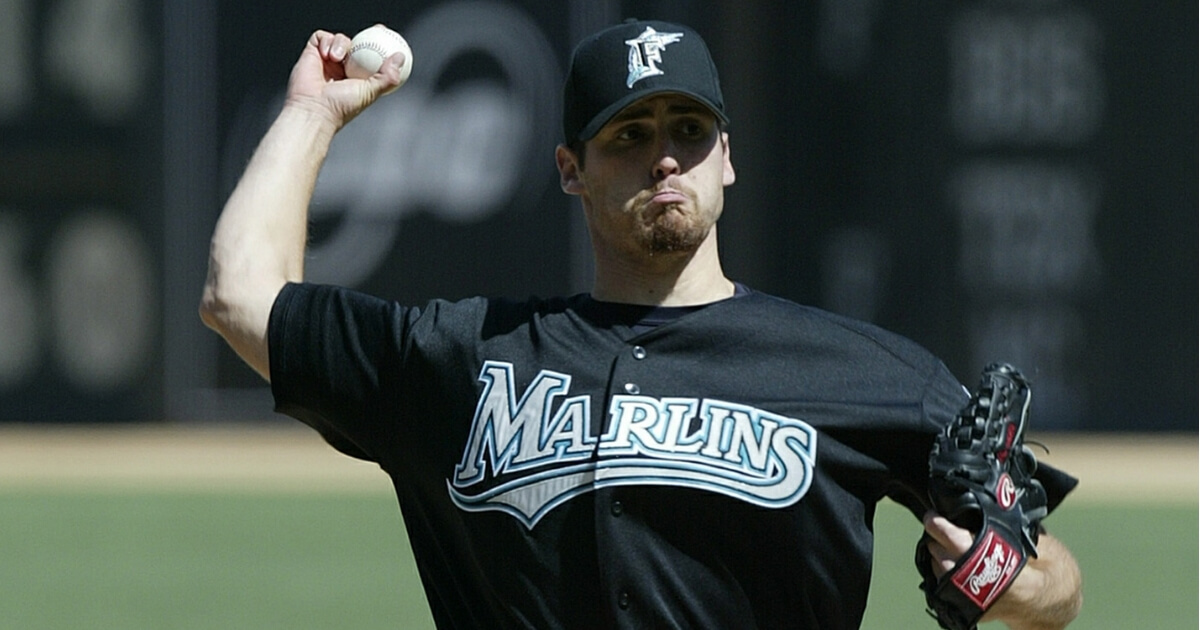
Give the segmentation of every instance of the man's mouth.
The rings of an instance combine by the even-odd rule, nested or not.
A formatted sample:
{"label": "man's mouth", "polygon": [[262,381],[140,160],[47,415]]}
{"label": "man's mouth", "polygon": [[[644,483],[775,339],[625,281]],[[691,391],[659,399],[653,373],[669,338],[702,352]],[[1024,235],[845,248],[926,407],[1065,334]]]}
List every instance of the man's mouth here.
{"label": "man's mouth", "polygon": [[687,201],[687,197],[681,192],[671,189],[666,189],[653,193],[649,202],[660,205],[667,205],[683,203]]}

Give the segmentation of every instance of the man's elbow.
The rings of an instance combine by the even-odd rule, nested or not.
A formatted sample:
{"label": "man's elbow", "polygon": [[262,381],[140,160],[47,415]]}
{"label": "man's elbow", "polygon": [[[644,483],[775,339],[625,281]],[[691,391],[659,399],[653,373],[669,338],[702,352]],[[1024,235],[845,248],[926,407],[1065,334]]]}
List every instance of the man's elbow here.
{"label": "man's elbow", "polygon": [[199,307],[199,315],[204,324],[231,342],[233,338],[247,335],[258,336],[265,334],[271,308],[277,295],[286,283],[284,278],[252,271],[244,266],[232,266],[223,264],[214,257],[210,261],[209,272],[203,289]]}
{"label": "man's elbow", "polygon": [[206,290],[200,302],[198,311],[201,321],[210,329],[216,330],[218,323],[215,301],[211,299]]}
{"label": "man's elbow", "polygon": [[247,364],[266,378],[268,369],[267,335],[271,309],[279,292],[285,284],[283,280],[251,282],[240,281],[234,283],[222,282],[214,273],[210,275],[199,304],[199,316],[205,325],[219,334],[225,341]]}
{"label": "man's elbow", "polygon": [[233,310],[228,301],[224,299],[216,284],[210,281],[204,288],[199,307],[199,315],[201,320],[206,326],[224,337],[230,330],[229,324],[230,320],[229,313]]}

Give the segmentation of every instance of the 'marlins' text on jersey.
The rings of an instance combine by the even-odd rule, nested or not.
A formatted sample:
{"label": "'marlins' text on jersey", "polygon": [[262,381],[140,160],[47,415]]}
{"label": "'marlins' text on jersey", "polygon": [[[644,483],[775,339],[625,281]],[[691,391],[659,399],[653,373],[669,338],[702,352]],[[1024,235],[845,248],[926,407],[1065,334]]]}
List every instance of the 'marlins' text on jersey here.
{"label": "'marlins' text on jersey", "polygon": [[592,401],[589,395],[570,396],[571,375],[542,370],[518,399],[515,389],[512,363],[487,361],[478,379],[484,384],[463,456],[447,486],[451,497],[460,508],[469,511],[498,510],[511,514],[531,529],[549,511],[573,497],[600,488],[623,485],[669,485],[709,490],[772,509],[793,505],[809,490],[815,460],[817,432],[807,423],[744,405],[709,399],[616,395],[610,400],[607,431],[594,437],[589,430]]}

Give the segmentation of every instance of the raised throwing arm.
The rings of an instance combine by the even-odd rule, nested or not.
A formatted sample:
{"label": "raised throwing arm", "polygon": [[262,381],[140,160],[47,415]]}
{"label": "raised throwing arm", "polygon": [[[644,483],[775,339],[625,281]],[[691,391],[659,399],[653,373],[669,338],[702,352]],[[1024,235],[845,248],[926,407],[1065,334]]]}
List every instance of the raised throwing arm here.
{"label": "raised throwing arm", "polygon": [[267,330],[271,307],[281,288],[288,282],[302,281],[309,204],[317,178],[335,133],[373,102],[401,83],[400,67],[411,62],[400,53],[389,58],[377,73],[366,79],[346,78],[343,62],[351,43],[348,36],[316,30],[308,40],[290,75],[285,105],[259,145],[218,219],[211,242],[209,268],[199,312],[205,324],[220,334],[247,364],[270,381]]}

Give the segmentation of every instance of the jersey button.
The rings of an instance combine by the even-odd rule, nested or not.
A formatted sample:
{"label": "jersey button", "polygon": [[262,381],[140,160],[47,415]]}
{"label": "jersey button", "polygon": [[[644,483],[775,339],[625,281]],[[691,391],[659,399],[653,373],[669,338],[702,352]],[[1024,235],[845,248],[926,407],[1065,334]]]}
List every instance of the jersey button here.
{"label": "jersey button", "polygon": [[623,507],[622,503],[618,500],[614,500],[610,506],[610,510],[613,516],[618,517],[622,515],[623,511]]}
{"label": "jersey button", "polygon": [[632,350],[632,356],[637,360],[642,360],[646,358],[648,353],[644,347],[640,346],[634,346]]}
{"label": "jersey button", "polygon": [[628,591],[623,591],[618,594],[617,602],[618,606],[623,610],[628,610],[630,603],[630,597]]}
{"label": "jersey button", "polygon": [[626,393],[632,395],[636,395],[640,393],[640,388],[637,384],[633,383],[627,383],[623,386]]}

